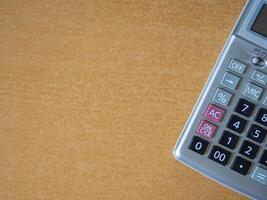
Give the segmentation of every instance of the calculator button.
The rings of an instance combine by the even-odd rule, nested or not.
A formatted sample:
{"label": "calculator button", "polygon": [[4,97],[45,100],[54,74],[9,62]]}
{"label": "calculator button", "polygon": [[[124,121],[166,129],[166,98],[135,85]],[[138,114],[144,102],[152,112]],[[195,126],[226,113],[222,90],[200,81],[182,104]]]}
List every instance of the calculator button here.
{"label": "calculator button", "polygon": [[266,129],[261,128],[261,127],[254,124],[255,125],[252,125],[248,133],[247,137],[259,143],[262,143],[264,141],[267,131]]}
{"label": "calculator button", "polygon": [[267,83],[267,75],[265,73],[255,70],[254,70],[252,75],[251,78],[253,80],[260,84],[261,84],[265,86]]}
{"label": "calculator button", "polygon": [[236,72],[240,74],[243,74],[245,72],[246,66],[246,65],[234,59],[232,59],[229,64],[228,67],[229,69]]}
{"label": "calculator button", "polygon": [[197,129],[197,132],[198,134],[208,138],[212,138],[216,131],[217,127],[214,125],[204,120],[201,120]]}
{"label": "calculator button", "polygon": [[205,152],[208,146],[209,142],[199,137],[195,136],[194,136],[192,141],[189,147],[189,149],[199,154],[203,155]]}
{"label": "calculator button", "polygon": [[267,167],[267,150],[265,150],[262,155],[259,162],[263,165]]}
{"label": "calculator button", "polygon": [[217,123],[220,122],[223,117],[225,111],[222,109],[212,104],[209,104],[205,112],[205,117],[211,120],[212,121]]}
{"label": "calculator button", "polygon": [[240,150],[239,153],[251,159],[254,159],[256,156],[258,152],[259,148],[259,146],[248,141],[244,141]]}
{"label": "calculator button", "polygon": [[246,175],[248,172],[251,166],[251,162],[241,157],[237,156],[231,168],[232,169],[237,172],[243,175]]}
{"label": "calculator button", "polygon": [[219,88],[218,88],[215,93],[212,99],[215,103],[216,102],[221,105],[226,106],[228,105],[230,100],[232,96],[232,94],[226,91]]}
{"label": "calculator button", "polygon": [[261,59],[258,57],[253,57],[251,60],[252,64],[257,65],[260,61]]}
{"label": "calculator button", "polygon": [[235,113],[236,112],[246,117],[250,117],[255,107],[256,106],[252,103],[244,99],[240,99],[235,109]]}
{"label": "calculator button", "polygon": [[241,118],[241,117],[236,116],[238,115],[232,115],[227,125],[228,128],[238,133],[242,133],[247,123],[247,121],[246,120]]}
{"label": "calculator button", "polygon": [[251,83],[247,83],[247,84],[243,92],[243,95],[247,97],[252,100],[257,101],[258,101],[258,100],[260,97],[263,91],[263,89]]}
{"label": "calculator button", "polygon": [[211,151],[211,152],[209,156],[210,159],[222,165],[227,165],[228,162],[231,156],[231,153],[217,146],[214,146]]}
{"label": "calculator button", "polygon": [[252,179],[255,181],[264,185],[267,185],[267,170],[264,169],[260,167],[256,167],[253,172],[251,178]]}
{"label": "calculator button", "polygon": [[238,144],[239,137],[227,131],[224,131],[222,136],[219,142],[222,145],[228,148],[233,150],[236,146],[237,142]]}
{"label": "calculator button", "polygon": [[263,105],[267,106],[267,96],[266,96],[263,101]]}
{"label": "calculator button", "polygon": [[226,71],[220,83],[222,85],[231,90],[235,90],[236,89],[238,84],[240,80],[240,78],[239,77],[227,72]]}
{"label": "calculator button", "polygon": [[261,108],[258,113],[256,117],[255,121],[265,126],[267,126],[267,110],[262,108]]}

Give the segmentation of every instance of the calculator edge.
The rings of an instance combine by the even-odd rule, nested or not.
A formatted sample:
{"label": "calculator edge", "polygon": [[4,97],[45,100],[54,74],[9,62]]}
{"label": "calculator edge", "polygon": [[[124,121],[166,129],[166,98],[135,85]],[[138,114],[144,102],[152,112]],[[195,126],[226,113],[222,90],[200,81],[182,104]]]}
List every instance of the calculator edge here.
{"label": "calculator edge", "polygon": [[[231,184],[231,182],[226,182],[225,180],[215,176],[210,171],[198,166],[194,161],[190,160],[190,158],[183,156],[181,149],[184,146],[182,145],[187,138],[187,135],[191,133],[186,131],[193,118],[196,118],[197,114],[196,114],[205,99],[205,95],[209,90],[214,78],[218,72],[221,66],[220,64],[224,57],[228,49],[235,34],[240,27],[241,19],[243,17],[247,14],[247,9],[253,1],[249,0],[245,4],[232,30],[229,35],[221,52],[220,53],[218,58],[214,66],[211,71],[209,76],[193,108],[178,139],[172,152],[175,159],[180,162],[186,166],[203,175],[224,186],[229,189],[241,194],[251,199],[255,199],[256,197],[249,193],[244,191],[235,184]],[[257,197],[258,200],[262,200],[260,198]]]}

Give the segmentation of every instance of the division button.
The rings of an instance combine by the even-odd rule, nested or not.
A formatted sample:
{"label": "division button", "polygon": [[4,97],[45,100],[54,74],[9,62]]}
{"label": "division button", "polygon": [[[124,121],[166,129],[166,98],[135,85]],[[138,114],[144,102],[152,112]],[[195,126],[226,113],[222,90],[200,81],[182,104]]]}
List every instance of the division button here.
{"label": "division button", "polygon": [[228,67],[229,69],[236,72],[240,74],[243,74],[245,72],[246,66],[246,65],[234,59],[232,59],[229,64]]}
{"label": "division button", "polygon": [[267,170],[266,170],[262,168],[257,166],[254,170],[252,174],[251,179],[253,179],[255,181],[264,185],[267,185]]}
{"label": "division button", "polygon": [[239,77],[227,72],[226,71],[220,83],[222,85],[227,88],[231,90],[235,90],[236,89],[238,84],[240,80],[240,78]]}
{"label": "division button", "polygon": [[265,73],[255,70],[254,70],[252,75],[251,78],[253,80],[260,84],[261,84],[265,86],[267,83],[267,75]]}
{"label": "division button", "polygon": [[208,146],[209,142],[197,136],[194,136],[191,143],[189,147],[189,149],[199,154],[203,155],[205,152]]}
{"label": "division button", "polygon": [[209,104],[205,112],[204,116],[210,120],[216,123],[220,122],[224,115],[224,111],[225,112],[223,109],[212,104]]}
{"label": "division button", "polygon": [[201,120],[197,129],[197,132],[198,134],[208,138],[212,138],[214,135],[216,131],[217,127],[214,125],[204,120]]}
{"label": "division button", "polygon": [[247,83],[247,84],[243,92],[243,95],[251,99],[251,100],[258,101],[258,100],[260,97],[263,91],[263,89],[251,83]]}
{"label": "division button", "polygon": [[215,103],[216,102],[221,105],[226,106],[228,105],[232,96],[232,94],[226,91],[219,88],[218,87],[212,99]]}
{"label": "division button", "polygon": [[243,175],[246,175],[248,172],[251,166],[251,162],[241,157],[237,156],[231,168],[233,170]]}

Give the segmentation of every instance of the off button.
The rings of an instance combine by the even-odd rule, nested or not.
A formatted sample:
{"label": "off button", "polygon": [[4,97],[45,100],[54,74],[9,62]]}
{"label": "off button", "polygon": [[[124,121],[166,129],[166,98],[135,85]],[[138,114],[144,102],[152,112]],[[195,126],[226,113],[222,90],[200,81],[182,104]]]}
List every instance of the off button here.
{"label": "off button", "polygon": [[229,64],[228,67],[229,69],[240,74],[244,74],[245,70],[247,66],[246,64],[245,66],[245,64],[238,61],[234,59],[232,59]]}

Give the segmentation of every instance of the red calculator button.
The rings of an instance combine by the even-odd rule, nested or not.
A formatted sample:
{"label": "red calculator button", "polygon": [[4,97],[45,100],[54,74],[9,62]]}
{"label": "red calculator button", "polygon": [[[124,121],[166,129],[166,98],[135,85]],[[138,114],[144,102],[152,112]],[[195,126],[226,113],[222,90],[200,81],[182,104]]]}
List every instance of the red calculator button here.
{"label": "red calculator button", "polygon": [[212,138],[216,131],[217,127],[214,125],[204,120],[202,120],[199,124],[199,125],[197,129],[197,133],[200,135],[204,136],[208,138]]}
{"label": "red calculator button", "polygon": [[205,117],[211,120],[212,121],[217,123],[220,122],[224,115],[224,112],[226,112],[222,109],[212,104],[209,104],[207,108],[205,113]]}

